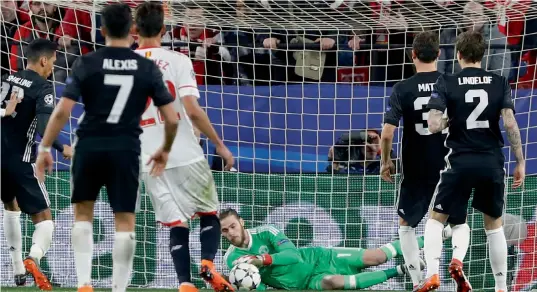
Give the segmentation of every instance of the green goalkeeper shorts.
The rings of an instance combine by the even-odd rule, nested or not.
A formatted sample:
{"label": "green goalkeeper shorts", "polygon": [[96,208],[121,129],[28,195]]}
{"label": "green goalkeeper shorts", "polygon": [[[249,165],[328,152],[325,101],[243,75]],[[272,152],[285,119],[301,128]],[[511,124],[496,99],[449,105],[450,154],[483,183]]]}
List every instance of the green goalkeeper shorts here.
{"label": "green goalkeeper shorts", "polygon": [[307,286],[307,289],[314,290],[322,290],[321,287],[322,280],[327,276],[334,275],[352,275],[357,274],[366,267],[363,262],[363,256],[365,252],[365,249],[359,248],[312,248],[312,256],[317,257],[316,265],[312,275]]}

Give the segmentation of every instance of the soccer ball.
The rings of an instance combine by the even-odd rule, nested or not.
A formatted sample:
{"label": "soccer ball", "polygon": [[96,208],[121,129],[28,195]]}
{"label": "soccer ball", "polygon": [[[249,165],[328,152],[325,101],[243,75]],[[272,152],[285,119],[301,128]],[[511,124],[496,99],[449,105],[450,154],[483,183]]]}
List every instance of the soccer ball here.
{"label": "soccer ball", "polygon": [[258,268],[251,264],[245,263],[241,263],[232,268],[230,272],[229,279],[230,283],[235,286],[239,290],[246,291],[255,290],[261,282],[261,277]]}

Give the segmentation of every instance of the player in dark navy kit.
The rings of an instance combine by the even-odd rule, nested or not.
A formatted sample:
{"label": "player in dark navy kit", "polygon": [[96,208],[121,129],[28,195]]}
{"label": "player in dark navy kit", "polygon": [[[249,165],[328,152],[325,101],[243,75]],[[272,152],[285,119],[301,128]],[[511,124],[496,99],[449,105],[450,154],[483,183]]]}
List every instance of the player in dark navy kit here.
{"label": "player in dark navy kit", "polygon": [[172,105],[173,99],[163,81],[161,72],[153,62],[137,54],[130,49],[129,33],[132,23],[131,8],[125,4],[113,4],[105,7],[102,11],[103,26],[101,29],[106,38],[106,47],[93,53],[82,56],[76,60],[61,99],[53,114],[40,148],[38,160],[39,174],[43,175],[45,168],[52,168],[52,158],[49,153],[52,141],[66,122],[75,103],[81,96],[85,109],[85,115],[79,122],[75,152],[72,163],[71,177],[73,182],[72,201],[74,208],[75,221],[72,231],[72,240],[78,280],[78,291],[93,291],[91,284],[93,237],[93,207],[102,186],[106,186],[109,203],[114,213],[116,231],[112,256],[113,260],[112,291],[125,292],[130,280],[135,249],[135,213],[138,197],[141,146],[139,136],[142,132],[140,123],[148,98],[152,98],[154,104],[158,107],[165,124],[165,134],[163,146],[152,157],[153,166],[151,173],[158,176],[163,171],[177,131],[178,117]]}
{"label": "player in dark navy kit", "polygon": [[[452,216],[458,217],[466,213],[470,196],[474,189],[472,207],[483,213],[485,230],[489,244],[490,261],[495,280],[495,291],[507,292],[507,245],[502,225],[502,216],[504,204],[504,157],[502,151],[504,144],[499,124],[500,116],[503,116],[504,125],[512,150],[516,158],[513,187],[519,187],[523,182],[525,174],[525,162],[523,156],[519,129],[515,118],[510,86],[506,78],[480,69],[486,46],[481,33],[467,32],[459,35],[456,44],[458,61],[462,68],[461,72],[452,76],[441,76],[436,83],[428,105],[429,110],[428,124],[430,132],[438,132],[449,126],[449,133],[445,144],[450,149],[446,158],[446,166],[441,174],[435,195],[431,216],[425,227],[425,256],[427,263],[427,278],[419,287],[418,292],[428,291],[439,287],[439,261],[442,249],[442,228],[447,219]],[[454,250],[449,272],[458,285],[458,291],[466,292],[472,290],[461,268],[467,250]],[[452,233],[452,240],[457,241],[464,237],[470,238],[470,230]],[[448,120],[442,117],[447,110]]]}
{"label": "player in dark navy kit", "polygon": [[[447,129],[440,133],[431,133],[427,127],[427,107],[434,84],[441,74],[437,70],[436,62],[440,51],[439,46],[438,33],[430,31],[418,34],[414,39],[412,54],[417,73],[413,77],[395,84],[389,100],[389,105],[385,113],[383,130],[381,136],[381,176],[385,181],[394,182],[390,175],[395,173],[395,167],[390,156],[395,129],[399,125],[399,121],[403,118],[405,126],[403,130],[402,147],[402,172],[398,198],[396,206],[399,217],[399,233],[404,259],[414,286],[418,285],[421,280],[419,249],[416,239],[415,228],[421,221],[427,212],[440,175],[440,170],[444,168],[444,158],[448,150],[444,145]],[[457,223],[464,223],[466,217],[461,217]]]}
{"label": "player in dark navy kit", "polygon": [[[43,290],[50,290],[52,286],[46,276],[40,270],[39,263],[50,247],[54,228],[51,212],[49,208],[50,202],[44,183],[37,179],[35,170],[36,150],[35,141],[36,133],[43,135],[54,106],[55,99],[53,87],[46,79],[52,72],[53,65],[56,58],[56,44],[45,39],[36,39],[28,45],[25,55],[28,61],[27,69],[3,77],[1,96],[2,100],[1,145],[2,156],[1,161],[1,197],[5,210],[3,218],[3,225],[13,264],[16,285],[25,285],[27,272],[32,274],[37,286]],[[30,215],[35,226],[35,230],[32,239],[32,246],[28,256],[23,262],[22,255],[22,239],[20,219],[21,211]],[[68,158],[72,155],[71,147],[54,140],[54,148]],[[16,111],[11,107],[16,103]]]}

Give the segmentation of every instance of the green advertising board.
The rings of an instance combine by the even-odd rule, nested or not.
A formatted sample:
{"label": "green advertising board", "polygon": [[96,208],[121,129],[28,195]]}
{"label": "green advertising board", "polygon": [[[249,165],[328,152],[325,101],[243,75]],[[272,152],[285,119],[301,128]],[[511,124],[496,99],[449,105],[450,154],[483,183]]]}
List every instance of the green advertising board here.
{"label": "green advertising board", "polygon": [[[329,246],[374,248],[397,239],[397,215],[394,207],[397,197],[396,185],[383,182],[378,176],[354,176],[224,173],[214,174],[221,200],[221,208],[236,208],[250,228],[261,224],[273,224],[284,230],[297,246]],[[144,287],[176,287],[175,272],[168,251],[168,230],[156,224],[149,198],[142,188],[142,197],[136,232],[137,244],[132,285]],[[76,286],[76,277],[70,242],[70,230],[73,220],[70,198],[69,173],[60,171],[46,181],[56,225],[53,245],[42,265],[53,282],[64,287]],[[112,213],[106,203],[106,194],[103,189],[100,203],[96,204],[94,227],[94,267],[92,276],[97,286],[110,286],[112,267],[113,220]],[[481,215],[469,210],[468,222],[472,230],[471,245],[466,258],[465,267],[474,289],[492,288],[494,284],[490,268],[485,235]],[[534,230],[537,207],[537,177],[531,177],[526,180],[525,191],[509,191],[507,198],[507,213],[523,218],[530,230]],[[510,246],[510,282],[516,283],[517,291],[530,289],[537,278],[535,263],[527,260],[533,256],[537,258],[537,254],[528,252],[528,239],[524,242],[525,250],[518,246]],[[199,230],[196,219],[191,224],[191,253],[194,273],[200,260]],[[409,279],[400,278],[392,280],[377,289],[398,290],[409,288]],[[25,250],[29,250],[33,228],[30,220],[24,220]],[[451,254],[450,248],[451,244],[449,240],[445,243],[445,255],[441,262],[442,270],[446,270]],[[11,285],[10,268],[1,270],[2,285]],[[2,249],[2,267],[9,267],[9,257],[6,249]],[[222,241],[222,252],[215,261],[223,268],[222,260],[223,252],[229,245]],[[443,274],[445,290],[453,290],[448,275]],[[401,263],[401,259],[396,259],[382,267]],[[533,237],[533,247],[530,251],[537,250],[537,243]],[[417,233],[422,234],[424,226],[420,226]],[[531,270],[528,276],[521,272]]]}

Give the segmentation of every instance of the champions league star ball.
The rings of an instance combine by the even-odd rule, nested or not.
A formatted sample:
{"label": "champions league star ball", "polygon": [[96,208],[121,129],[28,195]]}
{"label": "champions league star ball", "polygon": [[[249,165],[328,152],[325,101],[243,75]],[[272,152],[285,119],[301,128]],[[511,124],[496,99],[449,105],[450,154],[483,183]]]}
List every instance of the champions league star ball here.
{"label": "champions league star ball", "polygon": [[241,263],[232,268],[229,275],[229,280],[231,284],[241,291],[246,291],[255,290],[261,282],[261,279],[258,268],[251,264],[245,263]]}

